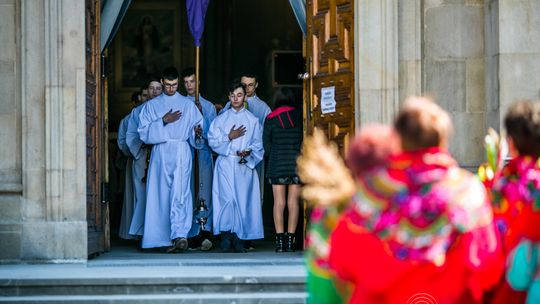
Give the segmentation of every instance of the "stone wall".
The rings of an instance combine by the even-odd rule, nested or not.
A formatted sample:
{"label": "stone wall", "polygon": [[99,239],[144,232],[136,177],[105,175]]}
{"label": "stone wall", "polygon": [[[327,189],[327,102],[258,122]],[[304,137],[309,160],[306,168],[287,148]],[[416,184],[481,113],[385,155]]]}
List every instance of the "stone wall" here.
{"label": "stone wall", "polygon": [[85,19],[84,0],[68,1],[49,0],[33,1],[0,0],[0,93],[0,187],[0,261],[36,260],[84,261],[87,256],[85,177],[85,158]]}
{"label": "stone wall", "polygon": [[423,10],[424,25],[423,46],[423,82],[424,92],[433,95],[439,104],[450,113],[454,124],[454,135],[450,143],[450,150],[462,166],[471,167],[476,166],[483,161],[483,148],[482,143],[485,132],[485,93],[484,76],[485,72],[484,43],[484,18],[483,1],[449,1],[425,0]]}
{"label": "stone wall", "polygon": [[401,103],[407,96],[427,94],[434,96],[438,103],[450,113],[455,126],[455,133],[452,139],[450,150],[463,166],[474,167],[483,161],[483,152],[482,141],[486,128],[486,104],[485,75],[486,71],[484,25],[484,1],[434,0],[419,1],[415,0],[383,1],[357,0],[357,74],[358,80],[357,121],[360,125],[369,122],[391,122]]}
{"label": "stone wall", "polygon": [[454,136],[450,144],[450,150],[462,166],[474,168],[484,160],[483,137],[489,127],[500,130],[505,111],[512,102],[518,99],[539,99],[540,88],[540,1],[511,0],[505,1],[489,0],[402,0],[398,4],[399,32],[398,44],[399,54],[399,99],[401,103],[408,95],[421,94],[429,94],[435,97],[439,104],[450,112],[455,128]]}
{"label": "stone wall", "polygon": [[20,222],[22,216],[21,199],[23,176],[22,172],[21,135],[21,113],[20,92],[17,88],[19,83],[20,72],[17,66],[19,55],[17,47],[19,43],[17,38],[18,30],[17,5],[15,0],[5,0],[0,2],[0,50],[0,131],[0,187],[0,238],[1,242],[0,259],[7,259],[20,256],[21,232],[22,228]]}
{"label": "stone wall", "polygon": [[539,100],[540,96],[540,2],[535,0],[519,0],[499,1],[491,0],[486,2],[485,7],[486,15],[489,19],[486,25],[489,41],[488,53],[489,71],[486,75],[488,101],[489,125],[500,128],[505,113],[510,104],[519,99]]}

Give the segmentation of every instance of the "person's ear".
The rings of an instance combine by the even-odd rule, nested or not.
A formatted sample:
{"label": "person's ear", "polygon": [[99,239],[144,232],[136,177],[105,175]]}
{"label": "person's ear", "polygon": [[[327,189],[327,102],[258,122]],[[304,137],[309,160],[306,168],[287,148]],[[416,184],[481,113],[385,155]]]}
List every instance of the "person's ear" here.
{"label": "person's ear", "polygon": [[254,89],[257,89],[258,86],[258,82],[256,82],[254,86]]}

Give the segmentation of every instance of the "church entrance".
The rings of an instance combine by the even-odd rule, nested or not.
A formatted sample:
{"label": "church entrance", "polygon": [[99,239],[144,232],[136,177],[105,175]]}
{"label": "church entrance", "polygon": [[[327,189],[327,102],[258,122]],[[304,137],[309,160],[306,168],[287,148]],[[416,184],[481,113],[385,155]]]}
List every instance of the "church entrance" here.
{"label": "church entrance", "polygon": [[[174,65],[180,71],[184,68],[195,66],[195,50],[186,19],[185,0],[152,1],[148,0],[133,0],[115,36],[101,58],[95,58],[97,75],[105,75],[97,86],[101,91],[101,95],[94,97],[95,115],[93,123],[87,122],[88,130],[92,130],[93,140],[88,145],[99,159],[88,160],[89,186],[96,193],[94,201],[88,200],[89,216],[99,210],[99,217],[92,216],[93,221],[101,224],[101,234],[93,251],[99,252],[132,242],[118,238],[125,183],[123,161],[117,146],[117,133],[120,120],[131,111],[130,96],[153,77],[158,77],[165,66]],[[298,100],[302,99],[302,80],[296,76],[304,71],[302,49],[303,37],[288,0],[272,1],[255,1],[244,0],[222,1],[210,1],[207,13],[200,53],[200,91],[202,96],[217,105],[224,105],[227,101],[227,86],[244,71],[256,74],[258,82],[257,95],[272,108],[271,98],[275,90],[283,85],[295,89]],[[273,200],[271,186],[265,184],[263,213],[266,238],[259,247],[272,249],[274,234],[272,211]],[[297,239],[302,239],[303,225],[300,219]],[[99,24],[99,12],[93,12],[94,25]],[[88,1],[88,8],[92,2],[99,8],[100,1]],[[185,89],[180,84],[179,92],[185,96]],[[98,33],[100,27],[96,26],[93,31]]]}
{"label": "church entrance", "polygon": [[[286,86],[295,89],[298,100],[303,100],[304,128],[308,134],[315,126],[322,129],[344,150],[354,129],[354,43],[353,0],[307,1],[307,22],[305,39],[288,1],[215,0],[209,2],[200,52],[199,90],[202,96],[219,106],[227,102],[227,85],[243,72],[256,73],[258,82],[257,95],[272,108],[272,95],[277,88]],[[161,69],[172,64],[180,70],[195,66],[195,49],[186,18],[185,0],[133,0],[109,46],[100,54],[99,50],[100,12],[103,0],[87,0],[87,158],[89,245],[89,255],[135,243],[118,237],[125,187],[125,162],[117,146],[117,134],[120,121],[132,110],[131,95],[145,86],[152,77],[159,77]],[[265,229],[265,239],[260,247],[272,250],[275,231],[272,214],[273,198],[270,184],[265,184],[264,191],[263,218]],[[325,88],[331,88],[337,105],[332,109],[323,108],[321,92]],[[297,240],[303,240],[305,225],[305,214],[300,219],[297,231]],[[186,92],[180,82],[179,92],[185,96]],[[303,81],[298,75],[303,74]]]}

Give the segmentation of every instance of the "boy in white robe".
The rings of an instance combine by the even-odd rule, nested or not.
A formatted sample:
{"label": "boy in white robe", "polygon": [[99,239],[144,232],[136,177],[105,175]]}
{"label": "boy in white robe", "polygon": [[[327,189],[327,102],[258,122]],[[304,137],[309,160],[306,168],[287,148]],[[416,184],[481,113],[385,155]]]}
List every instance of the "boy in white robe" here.
{"label": "boy in white robe", "polygon": [[214,234],[221,234],[221,249],[225,251],[233,249],[237,252],[245,252],[243,240],[260,239],[264,237],[260,199],[259,179],[255,167],[262,159],[264,152],[262,142],[262,128],[257,118],[243,107],[246,96],[246,90],[244,85],[240,83],[234,83],[229,90],[231,104],[231,108],[220,115],[211,124],[208,134],[208,141],[210,146],[218,155],[215,166],[212,195],[213,199],[213,216]]}
{"label": "boy in white robe", "polygon": [[[264,125],[265,119],[271,112],[271,110],[267,103],[258,97],[255,90],[258,88],[258,82],[257,75],[247,72],[249,73],[241,73],[240,82],[245,85],[246,91],[246,101],[245,106],[253,115],[257,117],[262,128]],[[264,161],[261,161],[256,168],[258,174],[261,198],[260,201],[263,205],[264,197],[264,184],[265,186],[264,178],[265,174]],[[231,105],[230,100],[221,111],[220,111],[219,115],[230,109]],[[253,244],[248,240],[245,244],[246,249],[252,250],[254,249]]]}
{"label": "boy in white robe", "polygon": [[134,239],[136,238],[128,233],[132,218],[134,206],[134,192],[132,180],[132,172],[133,158],[126,143],[126,133],[130,114],[127,114],[121,121],[119,125],[117,141],[118,146],[121,152],[126,158],[125,172],[121,173],[125,175],[124,182],[124,192],[120,225],[119,226],[119,237],[123,239]]}
{"label": "boy in white robe", "polygon": [[[137,106],[130,113],[126,135],[126,143],[133,158],[133,163],[132,172],[134,192],[134,203],[133,216],[129,230],[129,234],[137,236],[139,239],[142,237],[144,229],[144,217],[146,206],[146,188],[145,177],[147,166],[147,156],[149,149],[146,144],[141,141],[138,131],[139,125],[139,116],[142,109],[148,98],[153,98],[161,95],[162,91],[161,84],[158,79],[151,79],[146,87],[141,88],[141,99]],[[153,92],[150,96],[148,92]]]}
{"label": "boy in white robe", "polygon": [[[169,67],[164,70],[162,80],[164,90],[162,94],[144,105],[139,116],[140,122],[138,131],[142,142],[153,145],[147,177],[145,219],[142,248],[167,247],[167,252],[182,251],[188,248],[187,236],[192,224],[193,206],[193,199],[191,189],[192,158],[191,147],[201,148],[195,144],[196,127],[204,124],[202,116],[194,103],[177,92],[179,74],[175,67]],[[202,132],[199,127],[197,132]]]}
{"label": "boy in white robe", "polygon": [[194,193],[198,193],[194,203],[194,213],[191,231],[190,230],[189,237],[190,248],[198,248],[204,251],[210,250],[212,247],[211,237],[212,225],[212,187],[213,171],[214,167],[213,162],[212,151],[208,145],[207,140],[207,133],[210,125],[217,115],[213,103],[205,99],[199,94],[198,99],[195,98],[196,90],[196,72],[194,68],[187,68],[182,71],[181,76],[187,94],[186,97],[192,101],[197,107],[203,116],[205,126],[203,130],[202,135],[199,139],[202,143],[203,147],[195,152],[198,171],[198,184],[194,186]]}

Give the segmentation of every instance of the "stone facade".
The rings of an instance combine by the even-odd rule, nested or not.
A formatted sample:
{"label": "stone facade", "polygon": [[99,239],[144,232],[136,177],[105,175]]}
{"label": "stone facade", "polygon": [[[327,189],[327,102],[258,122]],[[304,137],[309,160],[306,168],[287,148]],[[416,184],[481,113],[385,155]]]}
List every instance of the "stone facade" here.
{"label": "stone facade", "polygon": [[[85,261],[87,254],[85,135],[85,0],[35,0],[0,0],[0,162],[0,261]],[[462,165],[473,168],[483,161],[482,139],[489,125],[500,130],[502,116],[510,103],[519,98],[538,99],[540,88],[540,2],[533,0],[422,0],[355,0],[356,14],[355,38],[356,60],[356,120],[359,125],[369,122],[390,122],[406,96],[427,93],[435,96],[439,103],[451,113],[455,127],[455,134],[451,143],[451,151]]]}
{"label": "stone facade", "polygon": [[78,165],[85,163],[85,21],[84,0],[70,1],[46,0],[40,1],[1,0],[0,5],[0,112],[0,201],[0,261],[34,260],[59,261],[84,261],[87,257],[85,189],[86,185],[85,166]]}
{"label": "stone facade", "polygon": [[506,1],[486,0],[403,0],[397,1],[357,0],[355,4],[357,12],[356,70],[357,80],[357,121],[359,125],[369,122],[390,122],[403,100],[410,95],[426,94],[435,97],[438,103],[450,113],[454,124],[454,135],[450,144],[450,150],[462,166],[473,169],[484,160],[483,139],[488,126],[500,130],[505,111],[512,102],[518,99],[539,99],[540,87],[540,45],[540,2],[532,0],[510,0]]}

